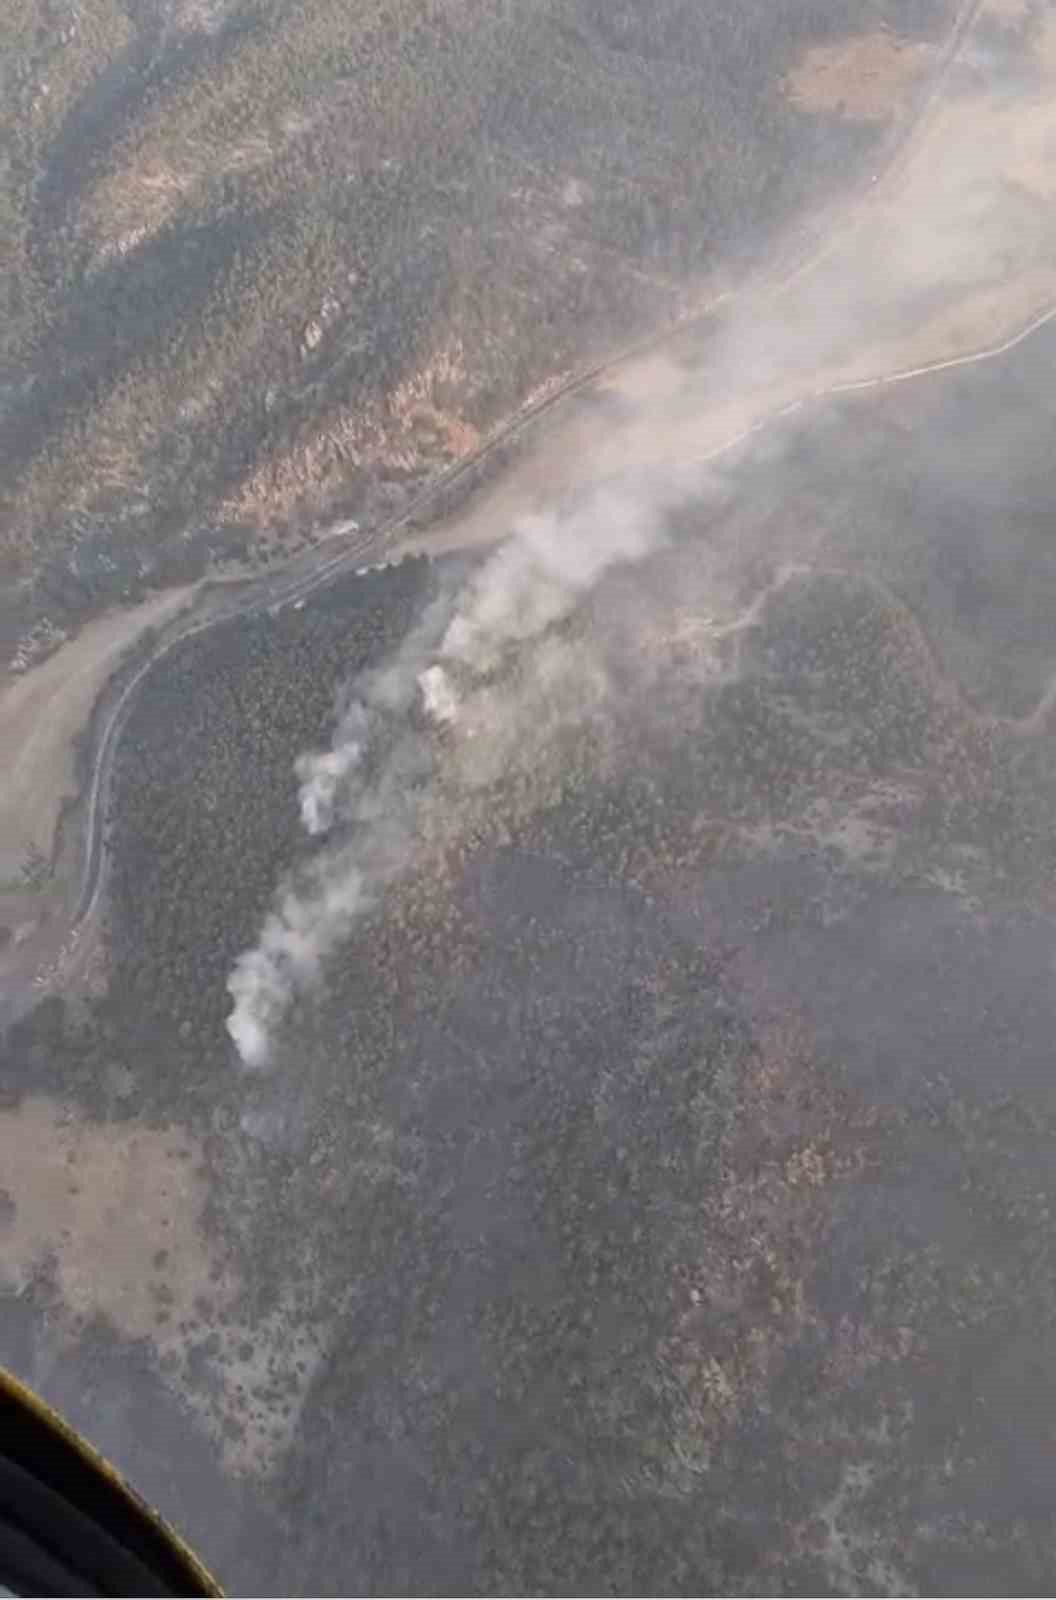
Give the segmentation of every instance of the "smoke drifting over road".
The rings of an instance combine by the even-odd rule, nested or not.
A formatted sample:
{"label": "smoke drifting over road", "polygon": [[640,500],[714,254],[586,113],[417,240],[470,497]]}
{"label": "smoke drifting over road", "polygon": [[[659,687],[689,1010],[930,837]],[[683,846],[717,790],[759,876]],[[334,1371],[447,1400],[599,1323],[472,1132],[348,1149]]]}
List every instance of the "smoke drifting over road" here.
{"label": "smoke drifting over road", "polygon": [[[869,389],[991,353],[1056,298],[1051,270],[1052,167],[1046,156],[1056,131],[1056,109],[1043,77],[1020,70],[1014,96],[998,29],[986,49],[962,57],[909,153],[832,234],[810,263],[746,300],[712,341],[706,362],[688,370],[661,359],[630,365],[610,382],[623,421],[574,420],[548,459],[547,487],[564,509],[488,518],[487,507],[466,517],[477,538],[512,531],[459,593],[441,595],[390,661],[351,684],[330,751],[302,755],[296,766],[306,833],[326,841],[280,890],[255,948],[241,956],[227,985],[235,1005],[227,1026],[245,1063],[266,1063],[274,1034],[294,994],[316,981],[325,958],[411,862],[441,743],[446,764],[467,786],[494,778],[541,713],[605,694],[604,663],[556,645],[551,632],[612,569],[641,561],[663,544],[672,508],[706,493],[716,479],[707,465],[767,424],[824,395]],[[700,553],[715,563],[718,624],[735,627],[734,575],[762,554],[775,566],[818,559],[808,539],[792,549]],[[1056,51],[1056,26],[1043,22],[1037,61]],[[588,494],[569,492],[585,480],[584,459],[604,485]],[[509,684],[498,669],[517,650],[521,669]],[[538,481],[522,504],[539,503]]]}

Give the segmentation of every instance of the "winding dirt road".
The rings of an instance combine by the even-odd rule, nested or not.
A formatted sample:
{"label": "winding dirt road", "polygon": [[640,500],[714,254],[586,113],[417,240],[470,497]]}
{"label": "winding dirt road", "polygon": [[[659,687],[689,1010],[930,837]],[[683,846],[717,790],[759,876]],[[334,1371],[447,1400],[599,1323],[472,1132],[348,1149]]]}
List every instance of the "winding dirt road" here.
{"label": "winding dirt road", "polygon": [[[344,541],[338,553],[321,553],[310,570],[270,577],[224,599],[213,584],[209,614],[179,626],[118,690],[101,720],[83,808],[80,889],[71,914],[30,944],[37,969],[31,992],[76,978],[106,878],[105,817],[115,755],[136,689],[180,641],[232,617],[298,604],[380,553],[388,559],[494,542],[520,514],[602,479],[640,469],[717,463],[781,420],[830,396],[861,393],[1001,357],[1056,316],[1056,175],[1047,156],[1056,133],[1056,18],[1045,18],[1033,46],[1033,76],[1011,96],[1004,62],[988,62],[975,26],[1000,14],[999,0],[969,0],[950,38],[942,68],[913,120],[912,135],[890,150],[886,170],[818,237],[782,256],[780,270],[698,308],[687,322],[568,379],[534,401],[472,457],[457,464],[390,523],[359,538],[349,523],[330,531]],[[503,448],[527,440],[529,445],[497,483],[476,493],[464,510],[421,533],[413,530],[440,498]],[[609,398],[620,418],[573,404],[585,390]],[[17,974],[23,989],[28,975],[24,959]]]}

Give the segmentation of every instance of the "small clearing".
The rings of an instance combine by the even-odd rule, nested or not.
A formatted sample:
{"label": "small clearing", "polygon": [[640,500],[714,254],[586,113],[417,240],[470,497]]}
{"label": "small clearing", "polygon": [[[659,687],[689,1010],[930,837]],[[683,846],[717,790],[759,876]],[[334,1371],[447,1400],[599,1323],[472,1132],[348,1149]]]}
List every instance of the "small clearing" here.
{"label": "small clearing", "polygon": [[796,105],[811,113],[834,112],[856,122],[877,122],[886,120],[899,110],[911,87],[929,70],[934,52],[930,45],[901,40],[884,30],[811,48],[784,80],[787,94]]}

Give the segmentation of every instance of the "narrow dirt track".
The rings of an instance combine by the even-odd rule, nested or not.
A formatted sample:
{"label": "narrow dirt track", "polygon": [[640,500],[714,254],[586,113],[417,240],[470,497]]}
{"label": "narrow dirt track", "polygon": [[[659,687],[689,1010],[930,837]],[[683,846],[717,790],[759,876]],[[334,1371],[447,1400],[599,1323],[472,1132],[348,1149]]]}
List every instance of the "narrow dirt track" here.
{"label": "narrow dirt track", "polygon": [[[697,308],[687,322],[620,353],[604,364],[574,375],[531,403],[475,455],[459,463],[388,524],[294,578],[273,577],[223,610],[224,618],[299,603],[379,551],[391,558],[494,542],[520,513],[579,486],[633,466],[716,463],[780,419],[828,396],[861,392],[1000,357],[1056,316],[1056,270],[1049,268],[1048,231],[1040,213],[1036,236],[1019,245],[1024,269],[1010,278],[993,259],[974,261],[963,292],[921,324],[910,304],[903,318],[877,318],[885,338],[866,341],[871,300],[888,292],[882,243],[904,229],[921,228],[921,200],[934,190],[955,230],[966,222],[957,209],[961,196],[987,180],[995,196],[1016,179],[1016,167],[1033,165],[1037,190],[1037,151],[1056,130],[1055,97],[1039,91],[1015,111],[1020,121],[1010,127],[1007,100],[984,84],[943,99],[948,77],[977,21],[997,0],[969,0],[950,35],[941,72],[918,107],[911,130],[890,150],[883,178],[867,184],[820,240],[785,251],[779,271]],[[176,643],[220,619],[208,618],[178,631],[129,681],[97,734],[96,756],[87,796],[81,892],[60,942],[55,930],[48,938],[51,973],[66,983],[77,973],[76,948],[98,906],[105,879],[104,809],[117,745],[136,687]],[[493,489],[477,494],[466,511],[422,534],[407,532],[437,499],[494,453],[531,433],[530,448]],[[632,406],[648,398],[650,418],[620,427],[593,417],[563,415],[576,395],[587,389],[607,390]],[[736,354],[746,332],[767,325],[796,330],[786,349],[748,366],[746,393],[731,396]],[[701,378],[662,356],[722,312],[715,369]],[[840,319],[832,317],[828,285],[843,283],[880,248],[881,260],[850,300],[844,293]],[[984,125],[988,111],[994,127],[982,131],[985,154],[978,171],[962,160],[963,130]],[[905,288],[911,303],[921,289],[920,262],[912,261]],[[999,335],[966,349],[966,332],[973,326]],[[942,281],[944,266],[940,252],[930,279]],[[1042,52],[1048,65],[1054,55],[1046,32]],[[1007,253],[1000,238],[994,248],[1007,267]],[[555,421],[567,423],[562,436],[551,426]],[[1010,148],[1001,167],[1002,136]]]}

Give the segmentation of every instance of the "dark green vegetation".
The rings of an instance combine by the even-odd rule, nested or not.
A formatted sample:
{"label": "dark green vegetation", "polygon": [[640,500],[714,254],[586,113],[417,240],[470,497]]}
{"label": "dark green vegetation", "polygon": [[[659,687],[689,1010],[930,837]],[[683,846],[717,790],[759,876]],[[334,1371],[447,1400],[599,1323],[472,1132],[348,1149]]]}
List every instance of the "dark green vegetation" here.
{"label": "dark green vegetation", "polygon": [[[72,1056],[59,1066],[62,1003],[48,1003],[9,1038],[11,1064],[28,1048],[50,1086],[89,1089],[120,1038],[119,1053],[150,1061],[152,1070],[141,1083],[150,1111],[187,1110],[189,1095],[209,1107],[226,1057],[223,1020],[230,1006],[223,985],[238,952],[254,942],[277,881],[303,849],[292,762],[313,739],[324,748],[332,731],[336,693],[352,674],[390,649],[405,632],[431,581],[425,561],[407,561],[370,579],[337,584],[309,608],[220,626],[180,646],[154,675],[122,737],[110,882],[123,911],[111,929],[112,955],[123,976],[83,1029],[78,1023],[68,1037]],[[13,1065],[6,1089],[17,1091],[18,1071]],[[164,947],[163,978],[154,957]]]}
{"label": "dark green vegetation", "polygon": [[[325,986],[290,1013],[270,1075],[240,1074],[222,1026],[231,958],[254,938],[275,881],[299,851],[293,757],[329,736],[338,685],[397,641],[448,568],[413,564],[335,589],[324,602],[194,639],[143,687],[116,774],[108,988],[78,1012],[51,1001],[9,1035],[0,1058],[4,1102],[48,1092],[107,1127],[179,1129],[204,1152],[210,1241],[239,1284],[237,1303],[199,1296],[160,1355],[99,1323],[63,1356],[89,1409],[127,1393],[187,1394],[237,1439],[272,1421],[288,1429],[255,1480],[238,1480],[179,1419],[166,1420],[189,1530],[233,1587],[270,1592],[1047,1593],[1056,1571],[1049,1418],[1056,1385],[1056,1284],[1053,1280],[1056,772],[1045,722],[1015,723],[1046,688],[1052,591],[1045,338],[992,367],[887,401],[837,408],[731,476],[725,500],[680,514],[678,543],[648,563],[612,574],[564,632],[570,649],[591,640],[614,688],[548,760],[519,767],[451,811],[446,832],[328,963]],[[704,551],[712,541],[743,554],[755,624],[717,644],[689,625],[710,610]],[[8,1315],[6,1351],[25,1365],[67,1313],[45,1263]],[[126,1457],[169,1497],[167,1465],[138,1442]],[[811,551],[815,569],[782,578],[782,564]]]}
{"label": "dark green vegetation", "polygon": [[[113,891],[124,912],[113,921],[112,953],[121,977],[118,1010],[122,1025],[138,1016],[140,1047],[168,1066],[158,1077],[183,1106],[192,1083],[208,1096],[218,1067],[225,1063],[223,1020],[230,1006],[224,984],[237,953],[254,943],[276,884],[304,848],[292,762],[313,741],[324,749],[332,730],[336,693],[350,676],[394,647],[416,613],[429,582],[427,563],[415,561],[376,575],[370,582],[336,585],[321,604],[212,630],[202,643],[189,641],[138,706],[121,748],[122,775],[136,775],[131,790],[123,780],[116,809]],[[164,948],[163,977],[155,958]]]}
{"label": "dark green vegetation", "polygon": [[4,162],[0,175],[0,454],[4,462],[0,562],[13,631],[42,613],[69,620],[147,577],[162,582],[235,548],[245,527],[304,535],[312,520],[337,509],[375,520],[440,464],[462,454],[546,378],[666,321],[710,272],[752,259],[784,217],[856,173],[886,130],[796,108],[782,89],[783,74],[809,44],[886,24],[902,36],[940,40],[953,7],[944,0],[823,0],[774,10],[771,0],[701,5],[685,0],[614,6],[609,0],[549,0],[522,6],[491,0],[146,0],[142,3],[12,0],[0,22]]}
{"label": "dark green vegetation", "polygon": [[[737,676],[708,689],[676,657],[657,663],[646,704],[626,694],[613,715],[604,770],[581,758],[496,786],[330,963],[325,990],[290,1016],[273,1076],[237,1075],[220,1025],[230,958],[251,936],[296,838],[291,758],[328,732],[336,683],[402,633],[431,581],[420,563],[348,588],[326,607],[207,636],[143,694],[125,748],[117,796],[111,986],[86,1028],[39,1016],[10,1043],[9,1068],[40,1086],[46,1060],[63,1064],[63,1085],[101,1112],[102,1064],[123,1063],[136,1087],[121,1111],[228,1130],[212,1144],[213,1224],[241,1266],[250,1321],[292,1293],[328,1346],[273,1487],[277,1540],[227,1555],[227,1579],[271,1592],[883,1593],[1001,1583],[1014,1593],[1046,1585],[1056,1562],[1048,1492],[1047,1394],[1056,1382],[1056,1294],[1046,1263],[1055,1186],[1051,1076],[1053,930],[1042,893],[1056,842],[1056,782],[1035,742],[991,734],[944,683],[911,615],[868,577],[823,574],[778,588],[742,640]],[[617,577],[591,604],[599,651],[633,575],[649,627],[692,588],[693,545],[684,544],[637,574]],[[253,1404],[289,1404],[278,1379]]]}

